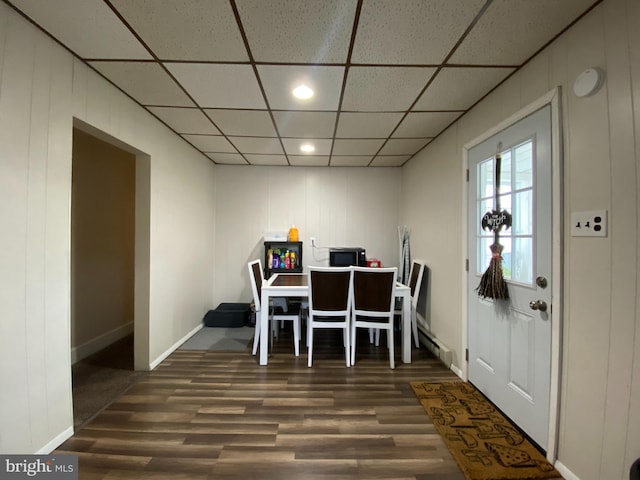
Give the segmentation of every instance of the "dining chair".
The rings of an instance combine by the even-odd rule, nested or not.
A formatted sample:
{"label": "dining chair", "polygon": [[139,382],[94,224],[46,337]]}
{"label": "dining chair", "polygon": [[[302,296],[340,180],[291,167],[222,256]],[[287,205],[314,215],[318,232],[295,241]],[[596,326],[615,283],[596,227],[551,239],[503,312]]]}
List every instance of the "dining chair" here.
{"label": "dining chair", "polygon": [[[292,321],[293,325],[294,341],[294,350],[295,356],[299,356],[300,326],[300,313],[299,308],[290,309],[286,303],[276,302],[276,305],[268,305],[263,308],[269,308],[269,323],[271,327],[269,331],[270,342],[273,346],[274,330],[274,322],[285,320]],[[251,280],[251,284],[255,307],[256,321],[252,354],[256,356],[260,335],[262,334],[261,329],[260,314],[262,306],[261,301],[261,291],[264,280],[264,275],[260,259],[248,262],[248,267]]]}
{"label": "dining chair", "polygon": [[339,328],[343,330],[343,342],[345,350],[345,359],[347,368],[351,365],[349,356],[350,340],[350,320],[352,300],[352,291],[351,287],[352,271],[350,267],[311,267],[309,269],[309,286],[307,328],[308,360],[308,367],[312,367],[313,339],[315,329],[335,329]]}
{"label": "dining chair", "polygon": [[[419,340],[417,326],[417,305],[426,267],[425,263],[421,260],[416,259],[412,263],[409,278],[409,286],[411,293],[411,325],[414,341],[416,348],[419,348]],[[398,301],[395,308],[395,315],[400,315],[400,322],[401,328],[404,324],[402,303]],[[370,343],[374,343],[373,336],[375,331],[375,345],[379,346],[380,330],[370,329]]]}
{"label": "dining chair", "polygon": [[[416,348],[419,348],[419,340],[417,326],[417,308],[418,298],[421,290],[425,268],[426,268],[425,263],[421,260],[415,259],[412,263],[409,278],[409,285],[411,293],[411,323],[412,333]],[[404,325],[402,317],[403,311],[401,304],[400,307],[395,309],[395,314],[401,316],[401,320],[400,325]]]}
{"label": "dining chair", "polygon": [[352,290],[353,305],[351,327],[351,365],[355,365],[356,341],[357,327],[369,329],[387,330],[387,339],[389,354],[390,367],[395,369],[394,354],[394,338],[393,334],[394,316],[395,287],[397,278],[397,267],[388,268],[352,267],[353,271]]}

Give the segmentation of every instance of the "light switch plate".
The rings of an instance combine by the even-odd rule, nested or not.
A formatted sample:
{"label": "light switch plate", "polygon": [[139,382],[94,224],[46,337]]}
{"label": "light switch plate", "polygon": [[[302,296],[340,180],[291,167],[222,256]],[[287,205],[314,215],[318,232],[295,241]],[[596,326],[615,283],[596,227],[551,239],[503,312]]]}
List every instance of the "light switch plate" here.
{"label": "light switch plate", "polygon": [[607,210],[596,210],[598,211],[578,212],[572,212],[571,217],[571,236],[578,236],[606,237],[608,228]]}

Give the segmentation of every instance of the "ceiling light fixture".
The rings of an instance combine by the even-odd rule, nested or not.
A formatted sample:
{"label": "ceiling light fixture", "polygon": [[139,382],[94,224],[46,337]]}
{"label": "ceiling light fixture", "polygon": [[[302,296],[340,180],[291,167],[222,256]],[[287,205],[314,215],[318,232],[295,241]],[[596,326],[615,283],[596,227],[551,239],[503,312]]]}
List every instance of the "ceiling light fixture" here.
{"label": "ceiling light fixture", "polygon": [[309,87],[303,84],[295,88],[292,92],[295,97],[299,99],[305,100],[310,98],[314,95],[314,91]]}
{"label": "ceiling light fixture", "polygon": [[306,144],[301,145],[300,150],[305,153],[311,153],[315,151],[315,147],[311,144],[306,143]]}

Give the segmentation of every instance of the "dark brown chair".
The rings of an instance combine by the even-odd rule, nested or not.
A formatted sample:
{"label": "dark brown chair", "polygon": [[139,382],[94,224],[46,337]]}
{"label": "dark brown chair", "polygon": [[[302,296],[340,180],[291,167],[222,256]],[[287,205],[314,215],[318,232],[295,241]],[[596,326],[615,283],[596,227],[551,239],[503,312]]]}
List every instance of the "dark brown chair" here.
{"label": "dark brown chair", "polygon": [[352,267],[353,271],[352,289],[353,303],[351,327],[351,364],[355,365],[356,339],[357,327],[369,329],[379,329],[387,331],[387,338],[391,368],[395,368],[394,357],[394,340],[393,336],[395,289],[397,277],[397,268],[378,268]]}
{"label": "dark brown chair", "polygon": [[350,366],[349,352],[350,344],[349,331],[352,300],[351,295],[351,287],[352,271],[350,267],[309,267],[309,311],[307,322],[308,366],[312,367],[313,339],[314,329],[334,329],[339,328],[343,329],[343,338],[346,366]]}

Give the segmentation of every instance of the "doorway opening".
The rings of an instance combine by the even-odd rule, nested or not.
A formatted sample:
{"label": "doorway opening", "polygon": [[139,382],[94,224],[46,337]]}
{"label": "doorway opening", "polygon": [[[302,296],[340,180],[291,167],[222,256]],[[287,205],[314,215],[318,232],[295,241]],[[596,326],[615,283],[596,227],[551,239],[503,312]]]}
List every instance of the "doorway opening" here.
{"label": "doorway opening", "polygon": [[138,283],[148,280],[148,262],[139,262],[137,257],[148,258],[148,235],[143,227],[148,224],[148,208],[139,208],[148,204],[148,169],[144,157],[140,168],[140,154],[81,122],[74,120],[73,139],[71,231],[71,337],[74,428],[78,429],[129,388],[148,368],[140,368],[148,348],[148,316],[140,315],[140,302],[145,303],[145,288],[137,288]]}

